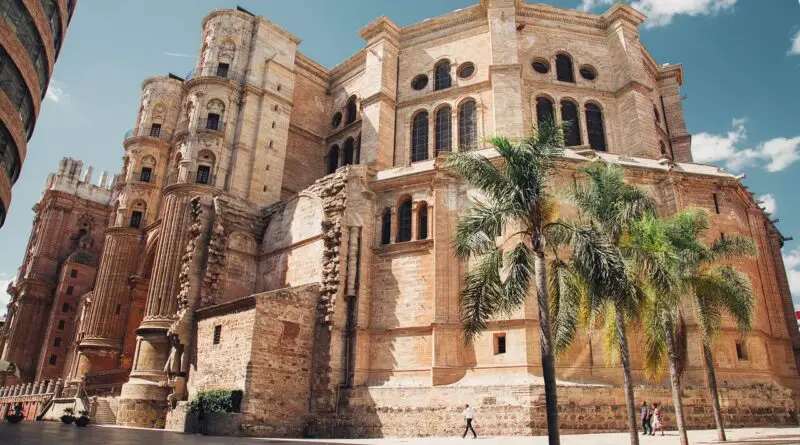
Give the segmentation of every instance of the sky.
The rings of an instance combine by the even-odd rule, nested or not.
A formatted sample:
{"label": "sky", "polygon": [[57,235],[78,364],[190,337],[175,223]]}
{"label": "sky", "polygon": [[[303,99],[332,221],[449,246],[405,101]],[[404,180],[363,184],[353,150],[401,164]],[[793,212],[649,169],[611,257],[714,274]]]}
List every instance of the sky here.
{"label": "sky", "polygon": [[[202,18],[213,9],[241,6],[278,24],[302,39],[301,52],[330,68],[359,50],[364,44],[357,31],[382,14],[404,26],[475,4],[479,0],[236,0],[139,0],[135,2],[79,0],[28,150],[28,155],[15,188],[5,227],[0,228],[0,314],[9,300],[4,291],[20,265],[31,227],[34,205],[40,197],[47,174],[57,169],[61,157],[70,156],[94,167],[95,180],[101,170],[117,173],[121,167],[123,134],[134,125],[142,81],[149,76],[175,73],[182,76],[193,68],[200,46]],[[785,236],[797,235],[798,241],[786,242],[783,252],[795,304],[800,304],[800,211],[797,194],[800,181],[800,18],[799,0],[633,0],[629,3],[650,17],[641,30],[641,39],[658,63],[684,64],[683,104],[696,162],[714,163],[748,176],[744,182],[779,222],[778,226]],[[552,6],[602,12],[615,0],[544,0]]]}

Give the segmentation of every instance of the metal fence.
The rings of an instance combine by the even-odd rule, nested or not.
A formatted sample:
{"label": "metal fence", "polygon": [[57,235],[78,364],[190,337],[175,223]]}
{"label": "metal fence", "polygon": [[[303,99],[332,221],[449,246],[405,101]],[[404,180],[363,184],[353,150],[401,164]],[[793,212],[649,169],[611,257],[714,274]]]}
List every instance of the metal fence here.
{"label": "metal fence", "polygon": [[150,125],[150,126],[137,127],[127,131],[125,134],[124,139],[128,139],[134,137],[151,137],[160,139],[165,140],[170,140],[172,135],[172,134],[165,129],[159,126]]}

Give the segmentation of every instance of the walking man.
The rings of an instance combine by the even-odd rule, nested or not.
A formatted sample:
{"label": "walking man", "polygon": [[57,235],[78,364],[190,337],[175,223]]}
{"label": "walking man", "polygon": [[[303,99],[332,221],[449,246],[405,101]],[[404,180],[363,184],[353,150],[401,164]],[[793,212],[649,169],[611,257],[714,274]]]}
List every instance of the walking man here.
{"label": "walking man", "polygon": [[475,416],[475,412],[473,408],[472,408],[467,404],[463,412],[464,417],[466,421],[466,425],[465,430],[462,436],[462,439],[466,437],[468,431],[471,431],[474,439],[477,439],[477,435],[473,427],[473,421]]}
{"label": "walking man", "polygon": [[643,435],[647,435],[652,433],[653,429],[651,424],[651,420],[652,412],[644,400],[641,405],[641,410],[640,408]]}

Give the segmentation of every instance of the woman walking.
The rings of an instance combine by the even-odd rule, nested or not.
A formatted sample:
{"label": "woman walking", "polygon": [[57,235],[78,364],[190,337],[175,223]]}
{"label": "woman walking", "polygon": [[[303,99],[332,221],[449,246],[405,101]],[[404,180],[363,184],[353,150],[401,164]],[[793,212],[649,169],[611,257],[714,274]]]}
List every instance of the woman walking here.
{"label": "woman walking", "polygon": [[664,436],[663,420],[662,416],[662,412],[660,407],[658,403],[654,403],[653,419],[653,423],[650,435],[653,436],[655,435],[655,431],[661,429],[661,435]]}

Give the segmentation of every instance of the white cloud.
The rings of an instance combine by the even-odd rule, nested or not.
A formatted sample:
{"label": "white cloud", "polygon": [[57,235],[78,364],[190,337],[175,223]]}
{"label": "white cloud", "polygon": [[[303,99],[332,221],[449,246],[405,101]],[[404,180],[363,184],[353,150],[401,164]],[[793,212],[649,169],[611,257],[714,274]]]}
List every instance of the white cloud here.
{"label": "white cloud", "polygon": [[692,151],[695,162],[702,163],[720,163],[732,170],[738,171],[745,167],[760,166],[771,172],[781,171],[800,159],[800,136],[789,138],[778,137],[761,143],[755,148],[739,148],[739,145],[747,139],[746,120],[742,118],[732,120],[732,130],[723,135],[704,132],[694,135],[692,141]]}
{"label": "white cloud", "polygon": [[793,296],[800,297],[800,247],[798,247],[788,253],[783,253],[783,258],[789,283],[791,293]]}
{"label": "white cloud", "polygon": [[774,216],[777,214],[777,202],[775,198],[772,194],[765,194],[758,197],[757,200],[762,202],[761,205],[764,209],[767,212]]}
{"label": "white cloud", "polygon": [[[645,24],[646,27],[653,27],[664,26],[670,24],[673,18],[678,15],[687,15],[691,16],[706,15],[712,15],[723,11],[732,9],[739,0],[632,0],[629,5],[645,14],[648,18]],[[578,8],[585,11],[591,10],[600,6],[607,6],[612,4],[617,0],[582,0]]]}
{"label": "white cloud", "polygon": [[189,58],[194,57],[193,55],[183,53],[167,52],[162,53],[166,56],[174,57],[178,57]]}
{"label": "white cloud", "polygon": [[56,103],[63,102],[61,101],[67,102],[69,99],[69,93],[67,93],[64,87],[64,84],[52,78],[46,92],[46,98]]}
{"label": "white cloud", "polygon": [[789,51],[789,54],[796,55],[800,55],[800,31],[799,29],[792,39],[792,43],[791,47]]}
{"label": "white cloud", "polygon": [[4,273],[0,273],[0,316],[6,315],[6,307],[10,301],[11,297],[7,294],[6,290],[9,284],[13,281],[14,277],[12,275]]}

